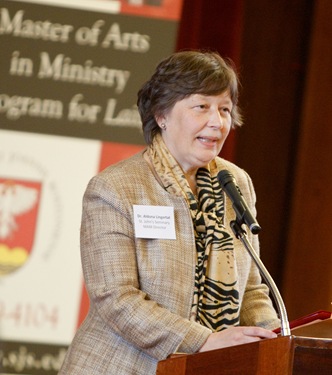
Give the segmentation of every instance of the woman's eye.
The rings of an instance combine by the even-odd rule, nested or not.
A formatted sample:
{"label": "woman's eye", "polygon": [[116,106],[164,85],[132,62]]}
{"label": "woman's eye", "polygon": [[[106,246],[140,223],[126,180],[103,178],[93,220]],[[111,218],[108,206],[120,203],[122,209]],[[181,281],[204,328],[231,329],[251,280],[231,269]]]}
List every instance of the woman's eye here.
{"label": "woman's eye", "polygon": [[222,107],[221,109],[221,113],[222,112],[230,113],[231,111],[229,107]]}

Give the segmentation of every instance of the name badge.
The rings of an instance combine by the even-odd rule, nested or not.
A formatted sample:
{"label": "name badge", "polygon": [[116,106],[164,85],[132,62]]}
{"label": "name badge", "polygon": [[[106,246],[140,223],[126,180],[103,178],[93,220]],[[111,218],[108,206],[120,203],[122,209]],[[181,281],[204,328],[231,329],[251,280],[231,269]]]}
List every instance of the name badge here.
{"label": "name badge", "polygon": [[176,239],[175,229],[174,214],[174,207],[162,206],[137,205],[133,205],[134,221],[135,231],[135,235],[137,238],[160,239]]}

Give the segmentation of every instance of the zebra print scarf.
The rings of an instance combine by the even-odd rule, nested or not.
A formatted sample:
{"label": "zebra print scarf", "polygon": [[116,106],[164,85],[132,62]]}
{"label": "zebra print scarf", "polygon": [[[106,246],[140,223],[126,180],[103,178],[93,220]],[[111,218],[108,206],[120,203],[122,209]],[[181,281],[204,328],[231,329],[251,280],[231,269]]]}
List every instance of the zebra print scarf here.
{"label": "zebra print scarf", "polygon": [[152,145],[148,149],[149,158],[165,188],[169,193],[184,196],[188,204],[194,226],[195,240],[197,253],[195,273],[195,281],[191,320],[196,321],[216,332],[232,326],[239,325],[239,297],[236,262],[234,258],[234,249],[233,238],[224,225],[224,195],[217,178],[218,170],[214,159],[207,167],[199,169],[196,176],[197,182],[197,198],[192,192],[181,168],[168,150],[159,133],[154,138]]}

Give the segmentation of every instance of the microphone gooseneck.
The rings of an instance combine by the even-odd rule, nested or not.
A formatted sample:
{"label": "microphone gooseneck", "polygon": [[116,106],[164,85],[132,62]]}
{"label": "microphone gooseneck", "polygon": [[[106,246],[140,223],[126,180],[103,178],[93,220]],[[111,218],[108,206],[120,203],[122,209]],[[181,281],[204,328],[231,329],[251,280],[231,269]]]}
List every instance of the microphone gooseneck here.
{"label": "microphone gooseneck", "polygon": [[269,288],[275,300],[281,323],[281,336],[287,336],[291,335],[287,314],[284,302],[276,285],[273,279],[267,270],[260,258],[255,251],[248,239],[246,232],[241,225],[246,224],[253,234],[258,234],[261,228],[251,213],[239,188],[233,175],[227,170],[223,170],[218,173],[218,179],[220,184],[230,199],[234,210],[236,214],[236,220],[231,221],[230,225],[236,237],[243,243],[260,272],[262,276]]}

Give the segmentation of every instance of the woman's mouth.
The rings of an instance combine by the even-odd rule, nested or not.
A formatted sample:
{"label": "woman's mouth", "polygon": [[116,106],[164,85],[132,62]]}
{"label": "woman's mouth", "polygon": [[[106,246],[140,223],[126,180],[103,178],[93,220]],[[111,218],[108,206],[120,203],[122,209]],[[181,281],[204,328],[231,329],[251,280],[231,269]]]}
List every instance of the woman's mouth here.
{"label": "woman's mouth", "polygon": [[218,140],[217,138],[213,137],[197,137],[198,140],[203,143],[207,145],[214,145]]}

